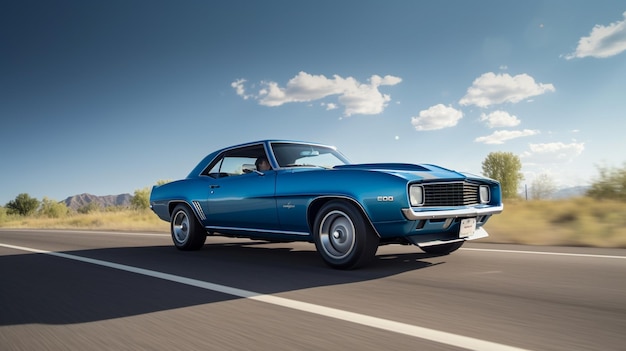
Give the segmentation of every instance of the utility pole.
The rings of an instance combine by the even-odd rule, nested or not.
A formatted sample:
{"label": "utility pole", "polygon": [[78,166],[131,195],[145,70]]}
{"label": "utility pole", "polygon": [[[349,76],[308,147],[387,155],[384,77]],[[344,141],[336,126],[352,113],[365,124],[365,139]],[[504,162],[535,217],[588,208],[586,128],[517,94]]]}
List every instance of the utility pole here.
{"label": "utility pole", "polygon": [[525,184],[525,196],[527,202],[528,200],[528,193],[527,184]]}

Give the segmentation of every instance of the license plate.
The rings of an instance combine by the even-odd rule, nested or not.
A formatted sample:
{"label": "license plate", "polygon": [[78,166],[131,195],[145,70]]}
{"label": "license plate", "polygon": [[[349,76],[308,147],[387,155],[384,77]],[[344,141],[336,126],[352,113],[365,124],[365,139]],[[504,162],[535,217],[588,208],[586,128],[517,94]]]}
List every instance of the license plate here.
{"label": "license plate", "polygon": [[462,219],[460,225],[459,237],[462,238],[471,236],[475,232],[476,228],[476,218],[468,218],[466,219]]}

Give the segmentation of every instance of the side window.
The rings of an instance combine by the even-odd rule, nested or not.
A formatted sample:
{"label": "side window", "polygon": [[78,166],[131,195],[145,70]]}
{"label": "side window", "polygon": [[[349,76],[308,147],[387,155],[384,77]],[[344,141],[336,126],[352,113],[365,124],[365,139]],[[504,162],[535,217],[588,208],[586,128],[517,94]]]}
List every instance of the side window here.
{"label": "side window", "polygon": [[223,176],[229,176],[226,174],[220,174],[220,169],[222,164],[223,158],[221,158],[212,168],[204,170],[202,174],[207,175],[214,178],[219,178]]}
{"label": "side window", "polygon": [[220,156],[217,161],[213,162],[202,174],[215,178],[219,178],[237,176],[248,173],[246,171],[255,166],[255,161],[260,157],[265,157],[265,151],[263,145],[258,145],[254,146],[239,149],[228,151]]}
{"label": "side window", "polygon": [[215,177],[235,176],[239,175],[244,174],[243,166],[247,164],[254,164],[256,158],[252,157],[241,157],[237,156],[233,157],[226,156],[212,168],[210,170],[208,175]]}

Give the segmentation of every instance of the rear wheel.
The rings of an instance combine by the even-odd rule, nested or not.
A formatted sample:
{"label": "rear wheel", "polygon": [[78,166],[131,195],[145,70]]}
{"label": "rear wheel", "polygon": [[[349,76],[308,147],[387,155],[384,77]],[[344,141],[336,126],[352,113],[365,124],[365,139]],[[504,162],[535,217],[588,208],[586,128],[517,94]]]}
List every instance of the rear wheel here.
{"label": "rear wheel", "polygon": [[459,249],[464,243],[464,241],[458,241],[460,242],[455,242],[446,244],[436,245],[430,246],[420,247],[423,251],[430,254],[441,255],[446,255]]}
{"label": "rear wheel", "polygon": [[177,205],[172,213],[170,225],[171,227],[171,234],[175,247],[180,250],[188,251],[201,249],[205,242],[207,233],[198,221],[195,216],[187,206],[180,204],[182,205]]}
{"label": "rear wheel", "polygon": [[314,239],[317,250],[328,265],[334,268],[343,269],[350,269],[362,266],[370,262],[375,255],[379,242],[378,238],[371,227],[365,220],[360,211],[351,204],[344,201],[331,201],[321,208],[316,217],[314,227]]}

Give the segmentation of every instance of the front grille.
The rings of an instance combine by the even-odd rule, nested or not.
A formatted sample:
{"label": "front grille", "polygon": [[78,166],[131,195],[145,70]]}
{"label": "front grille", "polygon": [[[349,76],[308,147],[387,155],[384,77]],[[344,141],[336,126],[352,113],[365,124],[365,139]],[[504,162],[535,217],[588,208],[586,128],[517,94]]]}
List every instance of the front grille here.
{"label": "front grille", "polygon": [[425,201],[424,206],[465,206],[474,205],[479,203],[479,185],[477,184],[465,182],[451,182],[447,183],[427,183],[423,184],[425,197]]}

